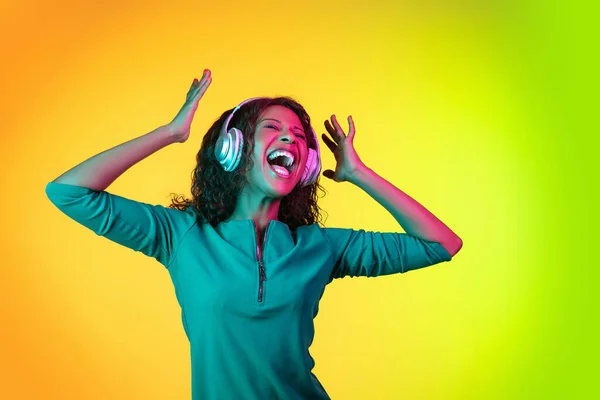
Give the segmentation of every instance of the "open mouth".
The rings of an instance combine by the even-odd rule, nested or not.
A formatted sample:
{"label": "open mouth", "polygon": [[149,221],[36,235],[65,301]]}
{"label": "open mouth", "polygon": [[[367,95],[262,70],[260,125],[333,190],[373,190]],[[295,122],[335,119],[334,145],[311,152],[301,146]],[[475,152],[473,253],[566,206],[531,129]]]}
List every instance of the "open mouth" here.
{"label": "open mouth", "polygon": [[279,149],[274,151],[267,157],[267,161],[272,169],[276,174],[278,176],[282,178],[289,178],[294,170],[296,166],[296,162],[294,154],[286,150]]}

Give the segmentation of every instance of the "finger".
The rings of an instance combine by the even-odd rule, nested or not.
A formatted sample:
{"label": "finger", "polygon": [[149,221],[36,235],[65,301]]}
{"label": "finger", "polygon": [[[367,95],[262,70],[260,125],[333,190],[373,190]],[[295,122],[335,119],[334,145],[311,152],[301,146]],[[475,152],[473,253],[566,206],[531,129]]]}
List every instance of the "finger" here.
{"label": "finger", "polygon": [[322,134],[322,138],[325,143],[329,149],[333,152],[336,150],[337,146],[335,143],[324,134]]}
{"label": "finger", "polygon": [[330,170],[325,170],[323,173],[324,176],[330,179],[333,179],[334,175],[334,171]]}
{"label": "finger", "polygon": [[204,80],[211,76],[211,71],[209,69],[205,69],[203,72],[201,79],[202,80]]}
{"label": "finger", "polygon": [[207,69],[205,69],[202,76],[200,81],[196,87],[196,91],[194,92],[194,96],[197,96],[200,91],[203,90],[205,91],[212,81],[212,78],[211,71]]}
{"label": "finger", "polygon": [[354,122],[352,118],[352,116],[348,116],[349,130],[347,137],[352,142],[354,138],[355,132],[355,127]]}
{"label": "finger", "polygon": [[199,91],[200,91],[204,93],[210,85],[212,82],[212,78],[213,77],[209,76],[200,84]]}
{"label": "finger", "polygon": [[212,77],[208,77],[208,79],[204,80],[199,86],[197,91],[194,96],[195,96],[195,100],[198,100],[203,97],[203,96],[210,85],[212,81]]}
{"label": "finger", "polygon": [[186,95],[186,98],[189,98],[190,96],[197,88],[198,83],[198,79],[196,78],[194,78],[193,82],[188,91]]}
{"label": "finger", "polygon": [[339,142],[343,137],[343,135],[340,135],[330,123],[330,122],[326,120],[324,124],[326,129],[331,136],[335,142],[335,143],[339,143]]}
{"label": "finger", "polygon": [[335,134],[335,130],[327,119],[326,121],[325,119],[324,124],[324,125],[328,133],[333,134]]}
{"label": "finger", "polygon": [[331,119],[336,130],[341,135],[345,136],[345,134],[338,122],[336,116],[332,114]]}

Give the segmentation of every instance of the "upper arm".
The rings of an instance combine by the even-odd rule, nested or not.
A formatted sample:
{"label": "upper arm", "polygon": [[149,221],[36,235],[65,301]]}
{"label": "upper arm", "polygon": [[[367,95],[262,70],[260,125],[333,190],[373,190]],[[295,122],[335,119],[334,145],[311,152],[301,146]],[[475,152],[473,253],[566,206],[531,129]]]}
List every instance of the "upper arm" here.
{"label": "upper arm", "polygon": [[98,235],[154,258],[166,266],[170,263],[174,250],[185,232],[181,228],[188,228],[181,225],[182,212],[160,206],[155,206],[131,200],[103,191],[96,191],[86,188],[50,182],[46,187],[46,194],[53,204],[69,217],[93,231]]}
{"label": "upper arm", "polygon": [[438,243],[425,241],[404,233],[387,233],[335,228],[324,228],[324,232],[331,247],[331,252],[335,263],[331,279],[347,276],[365,276],[370,277],[398,273],[402,273],[436,264],[445,261],[450,261],[452,257],[444,247]]}

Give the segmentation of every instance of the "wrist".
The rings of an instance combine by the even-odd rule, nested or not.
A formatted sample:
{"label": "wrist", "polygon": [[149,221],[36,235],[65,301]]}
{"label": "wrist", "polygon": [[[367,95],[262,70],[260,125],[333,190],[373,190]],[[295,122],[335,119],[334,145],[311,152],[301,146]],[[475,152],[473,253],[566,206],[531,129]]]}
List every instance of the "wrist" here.
{"label": "wrist", "polygon": [[171,123],[169,123],[158,128],[162,135],[164,135],[169,144],[177,143],[181,143],[185,141],[176,130]]}
{"label": "wrist", "polygon": [[353,172],[349,181],[354,184],[360,187],[363,187],[365,183],[369,181],[370,177],[374,172],[364,164],[361,163]]}

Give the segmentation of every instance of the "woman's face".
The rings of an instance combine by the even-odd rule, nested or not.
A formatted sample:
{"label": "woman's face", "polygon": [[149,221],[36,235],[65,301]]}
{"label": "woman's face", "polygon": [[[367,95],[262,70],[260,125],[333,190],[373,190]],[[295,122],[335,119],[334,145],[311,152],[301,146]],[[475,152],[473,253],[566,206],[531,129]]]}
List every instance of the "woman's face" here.
{"label": "woman's face", "polygon": [[308,152],[307,139],[309,132],[304,132],[300,119],[295,112],[283,106],[276,105],[266,108],[258,118],[255,131],[253,157],[254,165],[248,176],[248,187],[258,191],[270,198],[279,198],[284,197],[290,193],[298,183],[301,178],[306,162]]}

